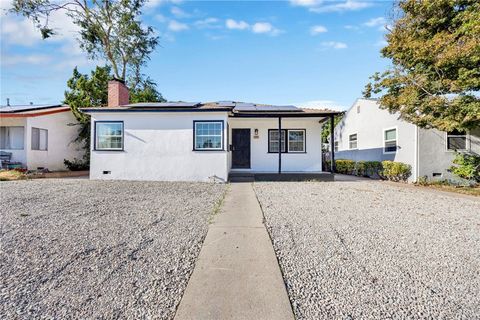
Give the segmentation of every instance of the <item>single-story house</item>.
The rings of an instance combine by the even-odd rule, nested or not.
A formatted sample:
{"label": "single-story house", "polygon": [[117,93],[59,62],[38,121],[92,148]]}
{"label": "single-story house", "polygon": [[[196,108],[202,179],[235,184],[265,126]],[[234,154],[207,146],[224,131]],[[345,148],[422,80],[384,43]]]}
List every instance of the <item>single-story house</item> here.
{"label": "single-story house", "polygon": [[69,107],[65,105],[56,104],[54,105],[27,105],[5,106],[0,107],[0,150],[4,163],[8,161],[18,167],[26,168],[30,170],[47,169],[52,171],[59,170],[65,170],[64,159],[83,158],[84,151],[82,147],[72,142],[77,138],[79,128],[76,120]]}
{"label": "single-story house", "polygon": [[129,104],[127,87],[120,81],[114,80],[109,83],[108,107],[86,108],[81,110],[90,115],[92,128],[91,145],[90,179],[154,180],[175,181],[226,181],[232,172],[257,172],[280,173],[290,172],[313,173],[322,171],[321,129],[324,122],[332,119],[338,112],[329,110],[303,109],[292,106],[277,106],[227,101],[206,103],[192,102],[143,103]]}
{"label": "single-story house", "polygon": [[374,161],[392,160],[409,164],[412,168],[412,175],[409,180],[416,181],[421,177],[429,179],[456,179],[448,170],[452,165],[456,152],[472,152],[480,154],[480,128],[467,132],[454,131],[450,132],[444,132],[434,129],[423,129],[401,119],[398,113],[393,114],[386,110],[380,108],[377,100],[365,99],[358,99],[346,113],[340,123],[335,127],[334,136],[334,150],[336,154],[336,159],[344,159]]}

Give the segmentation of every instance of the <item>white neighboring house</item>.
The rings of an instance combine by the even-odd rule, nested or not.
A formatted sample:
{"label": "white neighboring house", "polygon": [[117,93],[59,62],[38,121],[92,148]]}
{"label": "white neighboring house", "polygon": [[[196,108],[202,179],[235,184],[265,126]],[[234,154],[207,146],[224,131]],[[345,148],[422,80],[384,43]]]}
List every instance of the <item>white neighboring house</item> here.
{"label": "white neighboring house", "polygon": [[69,107],[64,105],[24,105],[22,106],[6,106],[0,107],[0,151],[11,154],[11,162],[16,162],[21,164],[21,166],[30,170],[43,169],[47,169],[52,171],[61,170],[65,170],[64,159],[82,158],[84,151],[82,148],[73,142],[76,138],[78,134],[78,126],[72,125],[77,123]]}
{"label": "white neighboring house", "polygon": [[345,114],[342,120],[335,128],[335,149],[336,159],[345,159],[373,161],[391,160],[405,163],[412,166],[412,175],[408,181],[416,181],[420,177],[426,177],[430,179],[456,179],[448,170],[451,166],[456,152],[474,152],[480,155],[480,128],[467,133],[457,132],[444,132],[434,129],[423,129],[400,119],[398,114],[391,114],[386,110],[380,109],[378,104],[375,100],[365,99],[357,99],[350,109]]}
{"label": "white neighboring house", "polygon": [[[322,169],[321,131],[323,122],[339,112],[328,110],[302,109],[291,106],[273,106],[239,103],[229,101],[206,103],[191,103],[181,102],[128,104],[128,90],[122,82],[113,80],[109,84],[109,106],[100,108],[85,108],[81,110],[90,115],[92,123],[90,179],[154,180],[175,181],[210,181],[214,180],[227,181],[230,172],[253,173],[263,172],[268,173],[286,172],[319,173]],[[279,147],[279,131],[283,137]]]}

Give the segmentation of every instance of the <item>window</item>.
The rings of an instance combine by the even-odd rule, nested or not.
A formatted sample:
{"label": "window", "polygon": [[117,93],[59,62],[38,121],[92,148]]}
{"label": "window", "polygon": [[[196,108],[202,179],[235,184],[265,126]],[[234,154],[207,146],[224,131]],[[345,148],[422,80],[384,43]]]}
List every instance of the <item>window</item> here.
{"label": "window", "polygon": [[349,136],[349,149],[357,149],[358,144],[357,143],[357,134],[352,134],[350,135]]}
{"label": "window", "polygon": [[[305,129],[282,129],[281,134],[281,153],[305,153]],[[278,153],[279,149],[279,144],[278,129],[269,129],[268,133],[268,153]]]}
{"label": "window", "polygon": [[384,130],[384,153],[395,153],[397,150],[397,130],[395,127],[394,129],[390,129]]}
{"label": "window", "polygon": [[124,129],[123,126],[123,122],[110,122],[97,121],[95,124],[95,150],[123,150],[123,133]]}
{"label": "window", "polygon": [[305,152],[305,130],[288,130],[288,152]]}
{"label": "window", "polygon": [[9,150],[20,150],[24,149],[24,127],[18,126],[0,126],[0,149]]}
{"label": "window", "polygon": [[199,121],[194,121],[194,150],[223,150],[223,121],[207,121],[203,122]]}
{"label": "window", "polygon": [[32,128],[32,139],[31,144],[32,142],[31,149],[33,150],[37,150],[46,151],[48,148],[48,130],[44,129],[34,128]]}
{"label": "window", "polygon": [[339,148],[339,142],[338,141],[334,141],[334,152],[338,152]]}
{"label": "window", "polygon": [[467,137],[466,132],[462,131],[454,130],[455,131],[448,132],[447,135],[447,150],[466,150],[467,148]]}

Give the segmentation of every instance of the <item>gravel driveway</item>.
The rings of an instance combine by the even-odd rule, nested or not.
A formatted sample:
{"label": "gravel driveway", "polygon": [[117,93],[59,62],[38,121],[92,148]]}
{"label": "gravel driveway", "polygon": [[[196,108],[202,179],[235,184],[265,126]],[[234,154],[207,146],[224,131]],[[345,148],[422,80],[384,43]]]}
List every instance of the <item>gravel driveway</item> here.
{"label": "gravel driveway", "polygon": [[223,195],[226,185],[212,184],[102,181],[49,179],[0,183],[1,194],[0,259],[0,318],[139,318],[172,319],[186,285],[208,228],[208,220],[214,209],[216,203]]}
{"label": "gravel driveway", "polygon": [[351,182],[255,183],[255,190],[264,211],[267,226],[271,235],[297,319],[382,319],[387,318],[480,319],[480,201],[426,191],[422,189],[399,187],[376,181]]}

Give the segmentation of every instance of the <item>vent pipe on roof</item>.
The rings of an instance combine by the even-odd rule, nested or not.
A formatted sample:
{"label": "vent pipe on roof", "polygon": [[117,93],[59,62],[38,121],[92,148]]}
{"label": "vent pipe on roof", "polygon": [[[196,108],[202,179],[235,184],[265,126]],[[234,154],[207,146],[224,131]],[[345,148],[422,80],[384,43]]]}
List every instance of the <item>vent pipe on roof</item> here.
{"label": "vent pipe on roof", "polygon": [[10,99],[8,98],[6,99],[7,101],[6,105],[9,106],[10,106]]}

